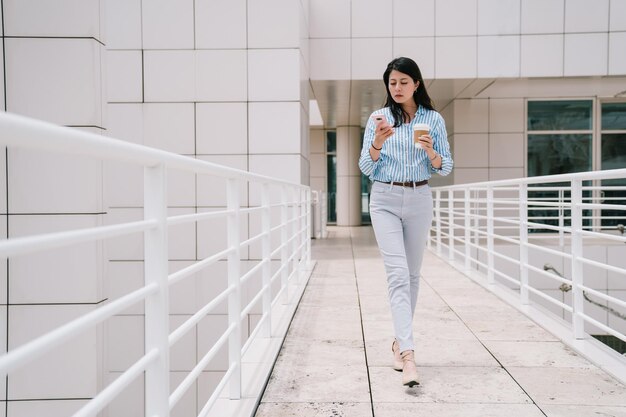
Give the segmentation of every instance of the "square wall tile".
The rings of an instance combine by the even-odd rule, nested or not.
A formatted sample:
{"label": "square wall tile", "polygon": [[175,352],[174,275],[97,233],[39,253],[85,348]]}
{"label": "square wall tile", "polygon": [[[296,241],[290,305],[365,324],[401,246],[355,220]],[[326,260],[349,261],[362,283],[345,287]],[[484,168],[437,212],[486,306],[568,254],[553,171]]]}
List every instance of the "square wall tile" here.
{"label": "square wall tile", "polygon": [[247,154],[248,150],[248,135],[247,124],[248,116],[246,103],[196,103],[196,150],[197,154]]}
{"label": "square wall tile", "polygon": [[[100,284],[102,273],[100,242],[88,242],[66,247],[43,251],[12,258],[9,264],[10,290],[10,302],[17,304],[50,303],[91,303],[98,302]],[[19,237],[96,227],[101,224],[101,216],[97,215],[82,216],[60,215],[56,216],[12,215],[8,217],[11,237]]]}
{"label": "square wall tile", "polygon": [[454,157],[455,167],[464,168],[473,168],[488,167],[489,163],[489,149],[488,136],[485,134],[455,134],[455,150]]}
{"label": "square wall tile", "polygon": [[[7,406],[8,416],[47,416],[52,417],[73,415],[79,411],[83,406],[87,404],[88,400],[54,400],[50,401],[42,400],[32,400],[28,401],[9,401]],[[4,409],[0,412],[0,416],[4,416]]]}
{"label": "square wall tile", "polygon": [[514,133],[508,134],[504,133],[500,134],[493,134],[489,133],[489,167],[523,167],[525,159],[524,154],[524,135],[521,133]]}
{"label": "square wall tile", "polygon": [[[196,334],[196,325],[194,328],[190,329],[177,343],[170,348],[170,371],[191,371],[196,363],[197,354],[196,349],[197,345]],[[175,330],[191,317],[191,315],[171,315],[169,320],[170,324],[170,333]]]}
{"label": "square wall tile", "polygon": [[[197,310],[202,309],[214,299],[227,289],[228,285],[228,263],[225,261],[218,261],[218,262],[203,269],[196,274],[197,278],[196,305]],[[228,314],[228,306],[226,301],[215,308],[212,312],[214,314],[220,314],[224,315]]]}
{"label": "square wall tile", "polygon": [[435,73],[437,78],[475,78],[477,71],[477,36],[461,36],[459,37],[439,37],[435,39]]}
{"label": "square wall tile", "polygon": [[191,102],[195,100],[196,94],[196,55],[195,51],[175,50],[168,51],[144,51],[144,102]]}
{"label": "square wall tile", "polygon": [[493,77],[497,78],[508,77],[518,77],[520,73],[520,36],[480,36],[478,39],[478,77]]}
{"label": "square wall tile", "polygon": [[107,80],[108,102],[141,102],[143,85],[142,76],[142,51],[107,51]]}
{"label": "square wall tile", "polygon": [[[196,259],[196,241],[196,224],[192,222],[167,227],[168,229],[168,259],[173,260],[191,260]],[[196,213],[195,208],[168,208],[168,216],[179,216]]]}
{"label": "square wall tile", "polygon": [[[435,36],[435,0],[393,0],[393,37],[420,37],[424,36],[431,37]],[[395,42],[400,39],[394,39]]]}
{"label": "square wall tile", "polygon": [[[143,233],[132,233],[134,234],[108,239],[104,242],[106,255],[108,260],[121,261],[134,261],[143,260]],[[143,208],[110,208],[104,217],[104,221],[105,225],[111,225],[143,220]]]}
{"label": "square wall tile", "polygon": [[489,181],[489,172],[488,168],[455,168],[453,172],[454,174],[454,184],[467,184],[471,183]]}
{"label": "square wall tile", "polygon": [[309,12],[309,34],[311,38],[349,38],[351,35],[350,27],[351,23],[351,0],[311,0]]}
{"label": "square wall tile", "polygon": [[354,39],[351,40],[352,45],[351,56],[351,71],[353,80],[365,79],[372,80],[380,80],[382,73],[392,59],[393,49],[393,43],[391,38],[368,38]]}
{"label": "square wall tile", "polygon": [[489,102],[489,132],[494,133],[499,132],[503,133],[524,132],[524,99],[496,99],[492,98]]}
{"label": "square wall tile", "polygon": [[334,38],[332,39],[310,39],[311,80],[351,80],[351,40],[343,38]]}
{"label": "square wall tile", "polygon": [[180,154],[191,155],[195,153],[195,138],[194,125],[195,119],[193,103],[149,103],[144,105],[143,111],[144,121],[143,129],[144,135],[144,145],[153,147]]}
{"label": "square wall tile", "polygon": [[520,0],[478,0],[477,23],[477,31],[478,35],[516,35],[520,33],[521,12],[520,9]]}
{"label": "square wall tile", "polygon": [[[228,222],[225,217],[215,217],[197,222],[197,259],[204,259],[222,251],[228,247],[227,242]],[[245,241],[248,237],[248,215],[244,213],[240,213],[239,236],[240,242]],[[240,252],[240,259],[247,259],[248,255],[248,248],[242,248]],[[197,212],[201,213],[215,211],[222,211],[222,208],[218,209],[199,208]]]}
{"label": "square wall tile", "polygon": [[197,56],[196,61],[196,67],[197,81],[196,90],[197,101],[246,101],[248,96],[247,89],[247,82],[248,78],[247,67],[247,55],[246,50],[204,50],[200,51],[196,51]]}
{"label": "square wall tile", "polygon": [[[8,388],[8,400],[24,399],[85,398],[93,397],[96,393],[98,377],[97,368],[96,330],[92,329],[85,332],[26,365],[10,374]],[[76,305],[29,305],[25,306],[11,306],[9,313],[9,349],[13,349],[93,310],[94,306]]]}
{"label": "square wall tile", "polygon": [[105,22],[106,38],[105,43],[108,49],[142,49],[142,21],[141,0],[107,0],[105,10]]}
{"label": "square wall tile", "polygon": [[524,169],[520,167],[516,168],[492,168],[492,166],[489,170],[489,181],[493,181],[511,179],[517,179],[525,177],[524,173]]}
{"label": "square wall tile", "polygon": [[564,42],[563,35],[529,35],[522,36],[521,45],[521,77],[532,77],[563,76],[563,44]]}
{"label": "square wall tile", "polygon": [[9,212],[15,214],[38,213],[96,213],[102,211],[102,162],[88,158],[69,156],[26,149],[10,148],[8,154],[8,175],[9,187],[8,194]]}
{"label": "square wall tile", "polygon": [[248,84],[249,94],[248,96],[250,101],[294,101],[300,99],[300,54],[298,49],[259,49],[259,50],[248,50]]}
{"label": "square wall tile", "polygon": [[[300,155],[249,155],[249,170],[255,173],[281,179],[295,183],[301,183],[302,161]],[[256,189],[250,191],[250,206],[260,205],[261,199],[260,193]]]}
{"label": "square wall tile", "polygon": [[521,2],[521,34],[538,34],[563,33],[564,27],[564,0],[525,0]]}
{"label": "square wall tile", "polygon": [[124,371],[144,355],[144,343],[145,319],[143,315],[118,315],[110,318],[105,323],[107,338],[106,338],[108,358],[108,371]]}
{"label": "square wall tile", "polygon": [[489,101],[481,99],[458,99],[454,101],[454,128],[455,137],[457,133],[477,133],[488,132],[488,123]]}
{"label": "square wall tile", "polygon": [[143,49],[194,49],[194,0],[151,0],[149,1],[142,1],[142,13]]}
{"label": "square wall tile", "polygon": [[437,0],[435,11],[435,29],[437,37],[444,36],[475,36],[477,33],[477,0]]}
{"label": "square wall tile", "polygon": [[101,113],[101,73],[100,52],[103,45],[92,39],[68,39],[13,38],[5,40],[5,71],[7,102],[7,111],[63,125],[88,126],[102,126]]}
{"label": "square wall tile", "polygon": [[195,0],[195,40],[197,49],[213,49],[224,48],[245,49],[247,28],[246,21],[247,17],[246,12],[246,0],[234,0],[221,2],[212,0]]}
{"label": "square wall tile", "polygon": [[621,32],[617,33],[609,33],[609,69],[608,71],[609,75],[622,75],[626,73],[626,56],[623,52],[626,48],[626,32]]}
{"label": "square wall tile", "polygon": [[107,105],[107,120],[106,124],[107,130],[107,135],[113,138],[137,144],[143,144],[143,104],[139,103],[116,103]]}
{"label": "square wall tile", "polygon": [[608,33],[598,33],[596,34],[566,34],[564,42],[564,76],[571,76],[606,75],[608,70],[608,50],[607,46],[608,42]]}
{"label": "square wall tile", "polygon": [[[112,301],[117,299],[133,291],[140,289],[144,284],[144,264],[140,261],[129,262],[121,261],[107,262],[106,275],[104,281],[104,297]],[[144,302],[138,302],[121,312],[119,316],[126,315],[140,315],[144,313]]]}
{"label": "square wall tile", "polygon": [[[249,136],[249,152],[252,154],[295,154],[301,152],[300,145],[300,106],[299,102],[273,102],[269,103],[249,103],[249,124],[248,128]],[[280,115],[280,123],[277,124],[277,115]]]}
{"label": "square wall tile", "polygon": [[[432,79],[435,75],[435,37],[417,37],[412,38],[393,38],[393,56],[394,58],[402,56],[408,57],[414,60],[418,65],[422,74],[422,77],[426,79]],[[379,76],[382,80],[382,74],[386,66],[379,69]]]}
{"label": "square wall tile", "polygon": [[610,22],[609,27],[609,31],[613,32],[618,31],[622,31],[626,30],[626,19],[623,17],[626,16],[626,3],[622,0],[610,0],[610,14],[609,18]]}
{"label": "square wall tile", "polygon": [[596,0],[591,4],[585,0],[567,0],[565,10],[565,33],[575,32],[577,33],[586,32],[607,32],[609,28],[609,0]]}
{"label": "square wall tile", "polygon": [[393,17],[388,13],[381,13],[381,11],[388,11],[393,10],[392,6],[393,0],[361,0],[357,2],[352,2],[351,9],[351,36],[354,38],[380,38],[392,36],[392,29]]}
{"label": "square wall tile", "polygon": [[258,1],[248,2],[247,29],[248,27],[248,48],[295,48],[299,46],[300,38],[300,6],[299,2],[288,0],[256,0]]}
{"label": "square wall tile", "polygon": [[[227,201],[227,180],[223,178],[205,175],[198,175],[197,182],[197,198],[198,206],[203,207],[226,207]],[[211,163],[246,171],[248,170],[247,155],[205,155],[196,157],[197,159]],[[239,191],[240,200],[242,206],[248,206],[248,185],[246,181],[241,181]]]}
{"label": "square wall tile", "polygon": [[167,205],[170,207],[194,207],[196,204],[195,196],[196,182],[196,174],[192,172],[173,169],[169,169],[167,172]]}
{"label": "square wall tile", "polygon": [[9,36],[32,37],[80,37],[100,39],[100,5],[98,0],[60,0],[53,2],[41,2],[37,0],[4,0],[3,4],[4,24],[4,35]]}
{"label": "square wall tile", "polygon": [[143,207],[143,191],[144,171],[143,167],[133,164],[120,162],[106,161],[104,164],[104,179],[103,183],[104,193],[104,204],[105,210],[110,207]]}

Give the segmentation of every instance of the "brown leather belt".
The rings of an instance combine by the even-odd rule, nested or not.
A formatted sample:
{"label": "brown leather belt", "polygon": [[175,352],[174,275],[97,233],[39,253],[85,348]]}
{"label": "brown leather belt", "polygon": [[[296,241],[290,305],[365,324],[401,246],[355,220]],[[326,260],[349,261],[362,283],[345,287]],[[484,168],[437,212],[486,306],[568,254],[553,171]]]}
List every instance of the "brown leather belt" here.
{"label": "brown leather belt", "polygon": [[412,182],[414,181],[404,182],[380,182],[387,184],[391,184],[399,186],[410,187],[416,187],[424,185],[428,183],[428,180],[421,180],[423,181],[418,181]]}

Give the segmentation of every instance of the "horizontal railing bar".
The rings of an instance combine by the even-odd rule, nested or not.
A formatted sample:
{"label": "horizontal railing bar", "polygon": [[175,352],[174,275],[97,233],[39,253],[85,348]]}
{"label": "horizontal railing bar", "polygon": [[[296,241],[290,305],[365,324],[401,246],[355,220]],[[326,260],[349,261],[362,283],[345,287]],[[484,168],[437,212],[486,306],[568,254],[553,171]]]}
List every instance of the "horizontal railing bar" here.
{"label": "horizontal railing bar", "polygon": [[626,238],[625,236],[602,233],[594,232],[586,230],[581,230],[580,232],[583,236],[588,237],[592,237],[596,238],[612,240],[622,242],[626,242]]}
{"label": "horizontal railing bar", "polygon": [[244,241],[243,241],[239,244],[240,248],[242,248],[250,245],[256,241],[266,236],[266,232],[262,232],[258,234]]}
{"label": "horizontal railing bar", "polygon": [[224,388],[226,384],[230,379],[237,368],[237,364],[234,362],[232,362],[229,367],[227,371],[218,384],[213,393],[200,412],[197,417],[206,417],[210,412],[214,404],[219,397],[219,395]]}
{"label": "horizontal railing bar", "polygon": [[144,299],[148,296],[158,291],[159,287],[155,282],[125,295],[113,301],[59,327],[54,330],[39,337],[4,354],[0,359],[0,374],[4,375],[14,370],[48,352],[53,348],[59,345],[91,327],[134,304]]}
{"label": "horizontal railing bar", "polygon": [[194,314],[168,336],[168,342],[170,347],[176,343],[190,330],[196,325],[211,311],[227,298],[234,290],[236,286],[231,285]]}
{"label": "horizontal railing bar", "polygon": [[598,297],[610,303],[613,303],[619,306],[626,308],[626,302],[622,300],[616,298],[605,294],[593,289],[583,285],[578,286],[586,292]]}
{"label": "horizontal railing bar", "polygon": [[148,352],[131,366],[86,404],[73,415],[73,417],[81,417],[94,416],[103,409],[125,388],[140,376],[146,369],[150,363],[157,359],[159,355],[159,351],[155,348]]}
{"label": "horizontal railing bar", "polygon": [[[212,347],[188,374],[169,397],[169,405],[170,411],[172,410],[189,388],[219,351],[220,348],[227,342],[230,335],[235,329],[236,327],[234,323],[232,323],[215,343]],[[218,389],[214,391],[217,393]]]}
{"label": "horizontal railing bar", "polygon": [[36,235],[37,236],[18,237],[0,241],[0,257],[6,258],[51,249],[68,246],[80,243],[125,235],[148,230],[157,226],[157,221],[153,219],[141,220],[143,221],[132,222],[107,226],[100,226],[90,228]]}
{"label": "horizontal railing bar", "polygon": [[257,272],[261,269],[262,266],[271,261],[269,260],[271,259],[263,259],[252,268],[243,275],[241,276],[240,281],[241,285],[243,285]]}
{"label": "horizontal railing bar", "polygon": [[494,274],[506,280],[515,285],[520,285],[520,284],[519,280],[515,280],[515,279],[505,274],[501,271],[496,269],[494,269]]}
{"label": "horizontal railing bar", "polygon": [[541,291],[536,289],[533,287],[527,286],[526,288],[531,292],[543,298],[547,301],[560,307],[571,313],[573,313],[573,308],[566,304],[551,297],[547,295]]}
{"label": "horizontal railing bar", "polygon": [[605,325],[589,316],[585,314],[581,314],[582,318],[589,323],[594,325],[604,331],[612,335],[625,342],[626,342],[626,335],[623,334],[617,331],[612,328]]}
{"label": "horizontal railing bar", "polygon": [[242,311],[240,315],[241,320],[245,319],[248,314],[253,308],[258,301],[260,300],[264,293],[265,289],[263,290],[258,292],[254,298],[250,301]]}
{"label": "horizontal railing bar", "polygon": [[626,205],[612,204],[587,203],[580,203],[575,206],[580,207],[584,209],[596,209],[611,210],[615,210],[626,211]]}
{"label": "horizontal railing bar", "polygon": [[582,257],[578,258],[580,260],[584,263],[604,269],[608,271],[614,272],[622,274],[626,274],[626,269],[625,269],[610,265],[611,264],[606,264],[589,259],[587,258]]}
{"label": "horizontal railing bar", "polygon": [[255,182],[280,184],[301,189],[307,186],[212,163],[165,151],[80,130],[57,125],[47,122],[1,111],[0,116],[3,132],[0,142],[8,146],[12,146],[73,155],[87,156],[100,160],[114,160],[120,162],[129,162],[145,166],[152,166],[163,164],[169,168],[227,178],[231,178]]}
{"label": "horizontal railing bar", "polygon": [[244,345],[241,350],[241,355],[243,356],[247,351],[263,326],[263,323],[270,317],[270,313],[268,312],[262,315],[260,319],[257,323],[255,328],[248,338],[248,339]]}
{"label": "horizontal railing bar", "polygon": [[225,217],[233,212],[233,210],[221,210],[219,211],[196,213],[175,216],[167,218],[167,222],[168,226],[191,222],[196,222],[217,217]]}
{"label": "horizontal railing bar", "polygon": [[227,248],[227,249],[195,263],[169,275],[168,278],[168,285],[172,285],[187,277],[192,275],[197,272],[217,262],[232,252],[235,248]]}

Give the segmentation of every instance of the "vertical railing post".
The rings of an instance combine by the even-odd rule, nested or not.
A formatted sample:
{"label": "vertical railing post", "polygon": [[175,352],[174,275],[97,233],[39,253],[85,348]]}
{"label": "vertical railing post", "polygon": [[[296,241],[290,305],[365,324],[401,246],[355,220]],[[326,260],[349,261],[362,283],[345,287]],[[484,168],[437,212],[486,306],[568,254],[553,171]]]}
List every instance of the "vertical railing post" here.
{"label": "vertical railing post", "polygon": [[470,200],[470,189],[465,187],[464,192],[464,250],[465,254],[464,265],[465,270],[469,270],[471,267],[470,259],[471,253],[471,247],[470,243],[471,239],[471,231]]}
{"label": "vertical railing post", "polygon": [[281,188],[281,249],[280,253],[281,255],[281,290],[283,290],[283,304],[287,304],[289,299],[288,292],[288,267],[287,263],[288,255],[288,250],[287,246],[288,236],[287,224],[288,220],[288,199],[287,186],[283,185]]}
{"label": "vertical railing post", "polygon": [[298,189],[299,201],[299,215],[301,221],[297,222],[298,226],[298,232],[301,237],[300,250],[300,260],[299,264],[302,271],[306,270],[307,262],[307,258],[306,253],[307,245],[306,243],[309,236],[309,231],[307,217],[308,209],[307,211],[308,201],[307,196],[308,198],[307,190],[303,188]]}
{"label": "vertical railing post", "polygon": [[[481,220],[480,216],[482,212],[481,208],[480,193],[481,195],[480,189],[474,189],[474,212],[475,216],[473,220],[473,233],[474,247],[478,249],[480,242],[480,235],[479,231],[481,224]],[[478,259],[479,250],[475,248],[476,259]]]}
{"label": "vertical railing post", "polygon": [[487,188],[487,257],[488,255],[487,263],[488,267],[487,276],[487,280],[489,284],[494,284],[494,212],[494,192],[493,188],[490,184]]}
{"label": "vertical railing post", "polygon": [[448,226],[449,238],[448,257],[451,262],[453,262],[455,258],[455,251],[454,253],[455,245],[455,238],[454,201],[454,190],[450,189],[448,192],[448,220],[449,228]]}
{"label": "vertical railing post", "polygon": [[228,255],[228,285],[235,289],[229,294],[228,305],[228,319],[229,327],[235,326],[229,337],[229,370],[233,365],[235,368],[230,380],[230,399],[241,399],[241,293],[240,270],[240,244],[239,225],[240,221],[239,216],[240,210],[239,187],[239,181],[233,178],[229,178],[227,184],[227,208],[228,212],[227,227],[227,245],[231,249]]}
{"label": "vertical railing post", "polygon": [[559,238],[559,247],[562,248],[564,247],[564,225],[565,227],[564,218],[564,190],[559,188],[558,193],[558,216]]}
{"label": "vertical railing post", "polygon": [[265,263],[262,269],[262,281],[263,289],[262,304],[264,321],[263,327],[260,331],[261,337],[271,337],[271,250],[271,219],[270,196],[270,183],[263,183],[262,186],[262,231],[263,235],[262,242],[262,259]]}
{"label": "vertical railing post", "polygon": [[583,255],[582,218],[582,180],[577,179],[573,179],[571,183],[571,259],[573,308],[572,325],[575,339],[584,339],[584,295],[581,287],[583,284],[583,265],[581,259]]}
{"label": "vertical railing post", "polygon": [[441,199],[441,190],[437,189],[435,193],[435,217],[436,239],[436,249],[438,254],[441,254],[442,250],[441,245],[441,207],[440,203]]}
{"label": "vertical railing post", "polygon": [[157,360],[148,366],[145,373],[145,411],[147,416],[169,416],[169,340],[168,257],[167,222],[167,182],[165,165],[160,165],[144,168],[144,219],[156,219],[159,225],[144,232],[144,285],[157,284],[159,288],[158,292],[147,297],[145,301],[145,353],[157,349],[159,353]]}
{"label": "vertical railing post", "polygon": [[527,183],[521,183],[519,187],[519,232],[520,250],[519,254],[520,266],[520,301],[523,306],[529,304],[528,279],[528,219],[527,196]]}
{"label": "vertical railing post", "polygon": [[291,264],[292,268],[291,270],[295,277],[297,283],[299,276],[299,260],[297,255],[297,251],[300,241],[301,236],[298,233],[299,222],[297,221],[299,212],[299,197],[298,189],[294,187],[290,188],[291,213],[290,218],[291,232],[289,237],[292,238],[291,243],[291,248],[289,252],[289,256],[292,260]]}
{"label": "vertical railing post", "polygon": [[307,232],[306,237],[307,241],[306,248],[306,261],[307,269],[311,264],[311,252],[312,230],[312,218],[313,214],[312,207],[313,202],[312,199],[312,192],[309,187],[306,192],[306,222]]}

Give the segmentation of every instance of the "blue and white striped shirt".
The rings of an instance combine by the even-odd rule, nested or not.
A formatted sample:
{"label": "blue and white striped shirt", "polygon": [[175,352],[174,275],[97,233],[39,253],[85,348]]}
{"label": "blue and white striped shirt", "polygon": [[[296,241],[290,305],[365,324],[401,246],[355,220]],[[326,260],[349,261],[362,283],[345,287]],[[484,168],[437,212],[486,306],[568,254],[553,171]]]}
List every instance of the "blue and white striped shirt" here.
{"label": "blue and white striped shirt", "polygon": [[[365,129],[363,145],[359,161],[360,170],[373,181],[390,182],[420,181],[429,179],[432,173],[437,173],[443,176],[447,175],[452,171],[453,163],[448,141],[444,120],[438,112],[427,109],[420,105],[412,121],[395,128],[395,133],[384,142],[378,161],[373,161],[369,151],[375,137],[375,122],[371,116],[368,120]],[[441,168],[437,169],[433,167],[426,152],[422,149],[415,147],[413,141],[413,127],[414,123],[427,123],[430,127],[430,134],[433,139],[433,148],[441,157],[442,163]],[[390,108],[386,107],[373,112],[372,116],[380,114],[385,115],[391,125],[394,121]]]}

